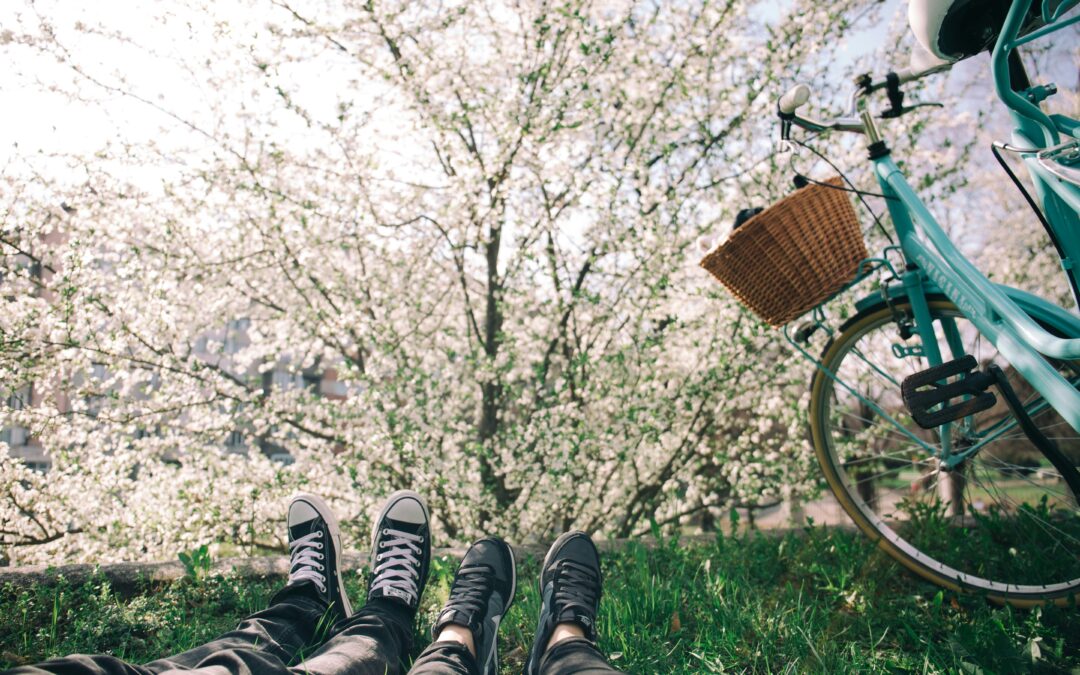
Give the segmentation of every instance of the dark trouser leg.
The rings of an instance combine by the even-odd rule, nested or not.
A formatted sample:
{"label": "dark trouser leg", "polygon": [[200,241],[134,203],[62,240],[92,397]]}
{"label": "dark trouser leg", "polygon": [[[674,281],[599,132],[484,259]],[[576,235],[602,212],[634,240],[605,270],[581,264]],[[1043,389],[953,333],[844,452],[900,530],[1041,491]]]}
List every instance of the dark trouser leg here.
{"label": "dark trouser leg", "polygon": [[411,648],[412,616],[403,607],[390,600],[377,600],[367,605],[351,618],[340,622],[331,629],[333,637],[303,662],[291,668],[287,666],[315,636],[319,622],[325,620],[326,606],[303,591],[303,587],[288,587],[274,597],[267,609],[248,618],[235,630],[210,643],[169,658],[158,660],[144,666],[136,666],[107,655],[72,656],[12,671],[12,675],[158,675],[176,671],[205,673],[209,675],[269,675],[299,673],[315,675],[395,675],[402,672],[401,662]]}
{"label": "dark trouser leg", "polygon": [[300,650],[314,638],[317,626],[327,612],[325,605],[302,586],[285,587],[275,595],[268,608],[245,619],[235,630],[225,634],[211,642],[183,653],[141,666],[133,665],[108,655],[74,655],[12,670],[7,675],[39,675],[45,673],[60,675],[147,675],[175,670],[188,671],[197,668],[213,667],[218,674],[233,674],[286,672],[288,664]]}
{"label": "dark trouser leg", "polygon": [[475,659],[466,646],[456,642],[433,642],[423,652],[409,671],[409,675],[479,675],[479,669]]}
{"label": "dark trouser leg", "polygon": [[622,672],[615,669],[609,665],[593,643],[583,638],[572,638],[559,642],[546,652],[540,661],[539,668],[540,675],[566,675],[571,674],[598,675]]}
{"label": "dark trouser leg", "polygon": [[10,670],[3,671],[3,675],[46,675],[50,674],[61,675],[150,675],[151,671],[142,666],[129,664],[117,658],[107,655],[73,655],[56,659],[30,666],[20,666]]}
{"label": "dark trouser leg", "polygon": [[393,600],[377,599],[371,601],[350,618],[335,625],[330,639],[301,663],[293,668],[293,672],[314,675],[395,675],[404,672],[403,661],[412,648],[413,614]]}
{"label": "dark trouser leg", "polygon": [[[188,670],[202,666],[206,661],[223,652],[239,650],[256,651],[266,654],[287,665],[291,662],[301,649],[313,641],[318,626],[332,619],[325,604],[313,593],[308,591],[308,583],[296,586],[286,586],[275,595],[266,609],[247,618],[235,629],[206,644],[174,656],[152,662],[146,665],[149,670],[156,673],[177,669]],[[239,672],[229,669],[230,673]]]}

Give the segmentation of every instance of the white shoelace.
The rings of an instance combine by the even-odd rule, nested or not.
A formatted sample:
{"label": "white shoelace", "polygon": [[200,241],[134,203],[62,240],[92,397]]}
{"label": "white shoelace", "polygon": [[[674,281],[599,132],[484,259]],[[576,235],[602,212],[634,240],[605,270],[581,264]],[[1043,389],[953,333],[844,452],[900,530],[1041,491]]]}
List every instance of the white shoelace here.
{"label": "white shoelace", "polygon": [[373,571],[374,579],[370,590],[375,591],[384,588],[406,593],[412,602],[417,602],[419,594],[420,556],[423,552],[419,545],[424,541],[422,536],[391,529],[382,529],[381,534],[384,539],[379,541],[378,548],[385,551],[376,555],[376,565]]}
{"label": "white shoelace", "polygon": [[323,548],[323,543],[315,540],[321,539],[323,534],[321,529],[290,542],[291,556],[289,583],[307,580],[314,582],[321,592],[326,593],[326,576],[320,572],[325,570],[324,565],[318,562],[324,559],[324,554],[320,552]]}

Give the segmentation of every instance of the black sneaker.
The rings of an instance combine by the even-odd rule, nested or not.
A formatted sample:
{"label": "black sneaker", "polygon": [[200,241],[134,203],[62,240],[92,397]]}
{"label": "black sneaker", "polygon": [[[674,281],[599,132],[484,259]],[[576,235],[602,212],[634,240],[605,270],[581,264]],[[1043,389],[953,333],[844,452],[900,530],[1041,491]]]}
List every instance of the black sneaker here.
{"label": "black sneaker", "polygon": [[391,495],[374,523],[371,556],[372,573],[369,583],[368,600],[383,598],[392,599],[406,606],[411,611],[415,613],[427,579],[430,561],[429,514],[423,498],[413,491],[401,490]]}
{"label": "black sneaker", "polygon": [[574,623],[582,628],[587,639],[595,643],[597,637],[595,623],[602,587],[602,577],[598,552],[590,537],[582,532],[568,532],[559,537],[550,548],[542,567],[540,585],[542,603],[534,642],[526,666],[526,675],[538,675],[540,663],[557,623]]}
{"label": "black sneaker", "polygon": [[477,655],[476,661],[482,675],[493,675],[498,672],[497,633],[500,622],[513,601],[516,587],[516,568],[512,549],[499,538],[486,538],[475,542],[465,554],[455,576],[447,603],[438,616],[432,628],[434,638],[445,625],[454,624],[468,628],[472,633]]}
{"label": "black sneaker", "polygon": [[352,608],[343,586],[341,575],[341,538],[337,518],[323,499],[312,494],[297,494],[290,503],[287,517],[291,558],[288,585],[292,586],[305,583],[311,584],[321,598],[338,614],[338,618],[349,618],[352,614]]}

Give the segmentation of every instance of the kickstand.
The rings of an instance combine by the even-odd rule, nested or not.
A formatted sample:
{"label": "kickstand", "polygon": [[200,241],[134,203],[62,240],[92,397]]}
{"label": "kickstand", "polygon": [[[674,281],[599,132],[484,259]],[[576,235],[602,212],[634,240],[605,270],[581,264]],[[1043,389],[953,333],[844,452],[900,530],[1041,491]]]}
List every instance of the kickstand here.
{"label": "kickstand", "polygon": [[1009,383],[1005,374],[1000,367],[991,363],[985,370],[994,377],[994,383],[1004,398],[1007,405],[1027,437],[1044,455],[1060,473],[1072,492],[1075,500],[1080,501],[1080,474],[1077,470],[1052,440],[1047,437],[1033,422]]}

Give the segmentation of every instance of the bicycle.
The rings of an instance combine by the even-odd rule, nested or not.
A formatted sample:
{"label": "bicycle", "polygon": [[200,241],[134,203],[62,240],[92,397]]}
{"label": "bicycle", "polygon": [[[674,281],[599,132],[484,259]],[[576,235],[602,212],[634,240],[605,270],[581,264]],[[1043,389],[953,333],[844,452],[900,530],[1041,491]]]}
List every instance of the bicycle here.
{"label": "bicycle", "polygon": [[[881,287],[857,300],[855,315],[833,330],[819,301],[799,327],[786,320],[782,329],[788,342],[817,366],[811,384],[810,422],[812,442],[828,485],[855,524],[891,556],[919,575],[951,590],[983,593],[993,601],[1021,606],[1075,602],[1080,593],[1080,389],[1080,317],[1032,294],[991,282],[958,250],[900,171],[868,103],[872,94],[885,93],[889,103],[882,118],[899,117],[919,106],[904,106],[903,85],[949,67],[947,60],[913,66],[879,80],[864,75],[857,83],[844,116],[822,122],[797,114],[810,97],[810,88],[799,84],[777,101],[783,141],[792,142],[792,128],[864,134],[877,182],[888,209],[897,243],[862,261],[831,298],[876,275]],[[1067,16],[1080,0],[1004,0],[980,3],[961,0],[911,0],[912,25],[924,46],[953,61],[983,51],[972,35],[991,35],[995,87],[1017,126],[1012,141],[995,145],[995,154],[1008,151],[1022,157],[1035,184],[1043,219],[1075,295],[1080,249],[1080,121],[1044,113],[1038,104],[1057,90],[1029,82],[1016,48],[1079,22],[1080,16]],[[812,336],[828,338],[819,358],[809,352]]]}

